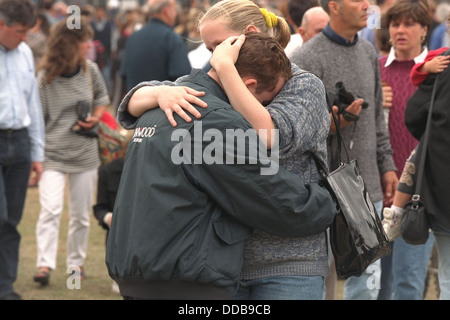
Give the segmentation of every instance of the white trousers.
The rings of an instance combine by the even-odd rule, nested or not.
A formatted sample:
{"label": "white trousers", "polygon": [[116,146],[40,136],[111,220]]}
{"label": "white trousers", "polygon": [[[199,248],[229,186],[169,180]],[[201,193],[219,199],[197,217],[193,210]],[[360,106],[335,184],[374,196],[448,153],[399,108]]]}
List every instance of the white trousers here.
{"label": "white trousers", "polygon": [[83,266],[86,257],[90,224],[90,215],[92,211],[93,198],[97,179],[97,170],[95,169],[80,173],[67,173],[51,170],[44,170],[39,183],[39,192],[41,209],[36,228],[37,252],[37,268],[45,266],[55,270],[58,245],[61,214],[63,210],[66,181],[68,177],[69,215],[69,222],[67,240],[67,255],[66,259],[67,267],[76,266]]}

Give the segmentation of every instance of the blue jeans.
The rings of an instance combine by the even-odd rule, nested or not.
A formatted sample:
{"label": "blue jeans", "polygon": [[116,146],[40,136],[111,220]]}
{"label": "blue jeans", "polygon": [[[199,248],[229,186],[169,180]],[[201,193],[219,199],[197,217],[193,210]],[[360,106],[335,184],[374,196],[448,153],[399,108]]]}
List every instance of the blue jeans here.
{"label": "blue jeans", "polygon": [[389,300],[393,299],[393,280],[392,261],[394,246],[392,241],[389,244],[391,248],[391,254],[381,258],[381,269],[380,290],[378,296],[378,300]]}
{"label": "blue jeans", "polygon": [[[368,266],[366,270],[363,274],[358,277],[353,276],[348,278],[345,282],[344,287],[344,300],[376,300],[380,289],[381,267],[380,259]],[[383,206],[383,201],[378,201],[373,203],[374,204],[378,214],[381,218],[381,214]]]}
{"label": "blue jeans", "polygon": [[412,245],[407,243],[400,237],[395,239],[391,244],[392,251],[391,255],[381,258],[382,275],[381,280],[381,289],[377,300],[422,300],[424,291],[427,270],[430,257],[434,242],[433,232],[426,243],[422,245]]}
{"label": "blue jeans", "polygon": [[423,300],[425,281],[430,257],[434,242],[434,237],[432,232],[427,242],[422,245],[413,245],[409,244],[401,237],[396,238],[394,242],[394,250],[392,254],[393,289],[392,291],[394,300]]}
{"label": "blue jeans", "polygon": [[392,251],[391,255],[382,258],[381,261],[382,274],[381,279],[381,289],[379,293],[378,300],[422,300],[424,291],[427,270],[430,257],[434,242],[434,237],[432,233],[426,244],[422,245],[411,245],[406,242],[400,237],[395,239],[391,244]]}
{"label": "blue jeans", "polygon": [[20,236],[17,227],[21,219],[25,202],[31,163],[30,156],[30,141],[28,135],[28,131],[26,129],[18,131],[10,132],[0,131],[0,296],[14,292],[13,284],[16,280],[17,274],[19,254]]}
{"label": "blue jeans", "polygon": [[241,280],[239,289],[233,297],[234,300],[323,300],[325,289],[324,278],[320,276],[288,276],[284,277],[265,278],[252,280]]}
{"label": "blue jeans", "polygon": [[435,240],[438,256],[438,277],[439,281],[440,293],[439,300],[450,300],[450,229],[448,232],[437,230],[433,230],[434,234]]}

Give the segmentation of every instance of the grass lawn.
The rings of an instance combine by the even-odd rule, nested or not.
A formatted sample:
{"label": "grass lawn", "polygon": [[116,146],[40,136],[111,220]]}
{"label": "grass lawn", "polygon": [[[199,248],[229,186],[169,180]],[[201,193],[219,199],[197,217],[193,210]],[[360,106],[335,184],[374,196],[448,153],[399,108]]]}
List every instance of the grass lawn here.
{"label": "grass lawn", "polygon": [[21,241],[18,276],[15,286],[16,291],[21,295],[24,300],[122,300],[120,295],[112,291],[112,281],[107,272],[104,260],[105,256],[105,231],[98,224],[92,213],[88,252],[85,267],[87,277],[78,284],[70,279],[70,274],[67,273],[65,261],[66,257],[66,241],[68,222],[67,197],[65,201],[66,205],[61,220],[61,225],[59,239],[57,262],[57,268],[51,272],[50,281],[49,285],[44,287],[33,281],[33,276],[36,271],[36,247],[35,228],[40,209],[38,194],[38,189],[34,187],[28,189],[26,204],[22,220],[19,226],[19,231],[22,235]]}

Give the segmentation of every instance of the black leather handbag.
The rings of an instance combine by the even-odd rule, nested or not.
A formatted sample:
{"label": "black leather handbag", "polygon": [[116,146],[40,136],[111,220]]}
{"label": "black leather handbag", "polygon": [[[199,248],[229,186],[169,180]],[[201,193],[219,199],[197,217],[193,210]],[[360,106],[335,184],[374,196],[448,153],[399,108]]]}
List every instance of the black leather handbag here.
{"label": "black leather handbag", "polygon": [[338,279],[346,279],[351,276],[360,276],[371,263],[391,253],[391,249],[388,239],[374,205],[366,188],[364,180],[360,173],[356,159],[350,161],[339,131],[339,125],[335,118],[336,130],[338,141],[338,153],[340,159],[340,146],[343,145],[347,156],[347,162],[340,162],[340,166],[335,170],[328,172],[324,164],[314,155],[318,169],[323,178],[321,182],[328,190],[332,196],[336,205],[337,214],[330,228],[330,243],[335,263]]}
{"label": "black leather handbag", "polygon": [[405,210],[403,213],[402,219],[400,223],[400,228],[402,237],[406,242],[410,244],[415,245],[425,244],[429,237],[430,232],[430,228],[428,218],[426,211],[425,206],[420,200],[420,195],[414,195],[411,201],[406,204],[404,208]]}

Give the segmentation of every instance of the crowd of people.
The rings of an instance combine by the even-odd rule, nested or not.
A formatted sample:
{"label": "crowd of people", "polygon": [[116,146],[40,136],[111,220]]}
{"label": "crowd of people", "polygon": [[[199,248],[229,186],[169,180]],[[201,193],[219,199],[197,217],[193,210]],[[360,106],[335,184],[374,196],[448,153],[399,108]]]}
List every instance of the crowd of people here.
{"label": "crowd of people", "polygon": [[[36,227],[37,271],[30,280],[47,287],[56,268],[60,222],[68,187],[69,221],[66,263],[78,280],[84,280],[91,216],[106,230],[106,268],[123,299],[174,299],[311,300],[334,299],[337,279],[327,231],[336,213],[332,197],[321,184],[315,158],[320,159],[330,171],[336,168],[340,157],[331,112],[336,117],[349,157],[357,160],[368,191],[391,243],[392,253],[374,262],[362,275],[345,280],[344,300],[423,300],[428,262],[434,245],[438,252],[439,299],[450,300],[450,217],[446,211],[444,164],[450,160],[447,109],[450,92],[447,79],[449,59],[445,54],[450,44],[450,8],[446,3],[438,4],[433,0],[290,0],[270,3],[247,0],[196,1],[150,0],[143,6],[125,10],[85,4],[74,17],[65,1],[0,0],[0,63],[0,129],[0,299],[15,300],[22,298],[14,289],[19,261],[20,234],[18,230],[29,186],[38,186],[40,211]],[[410,245],[402,239],[399,228],[404,206],[414,190],[416,153],[424,130],[433,82],[440,73],[426,165],[423,197],[429,213],[431,236],[425,245]],[[116,114],[118,124],[130,132],[119,158],[107,164],[100,163],[96,129],[109,107]],[[356,97],[343,111],[328,102],[327,97],[339,81]],[[248,133],[242,150],[230,148],[226,139],[231,131]],[[378,30],[368,25],[375,17],[381,22]],[[79,27],[69,28],[75,17]],[[381,10],[370,10],[374,4]]]}

